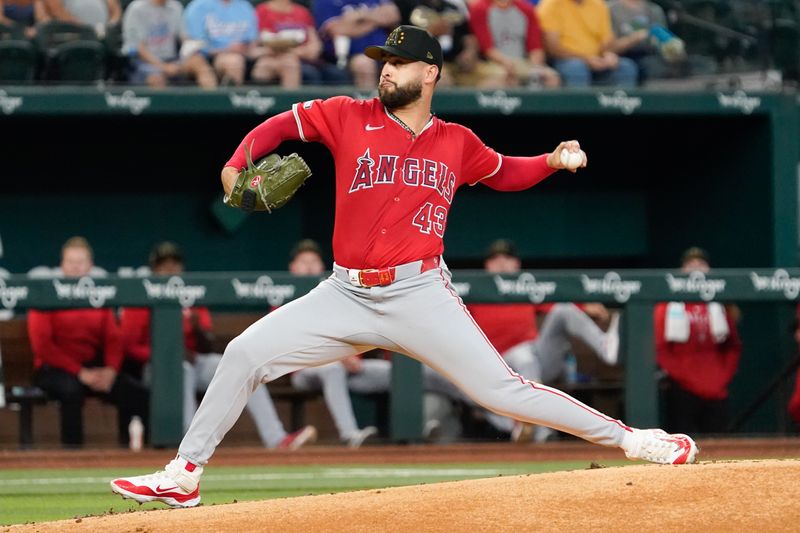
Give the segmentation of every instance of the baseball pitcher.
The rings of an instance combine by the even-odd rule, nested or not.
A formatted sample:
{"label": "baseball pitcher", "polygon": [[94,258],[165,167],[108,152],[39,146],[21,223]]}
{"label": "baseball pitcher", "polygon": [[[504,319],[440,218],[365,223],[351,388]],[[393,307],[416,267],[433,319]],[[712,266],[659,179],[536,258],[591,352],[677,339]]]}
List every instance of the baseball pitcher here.
{"label": "baseball pitcher", "polygon": [[[296,103],[291,110],[270,118],[247,134],[221,172],[221,179],[231,205],[254,205],[243,193],[271,205],[270,182],[282,182],[279,162],[272,161],[264,173],[253,172],[245,153],[246,146],[257,160],[289,139],[323,143],[335,158],[336,211],[333,238],[334,272],[309,293],[264,316],[229,343],[215,375],[173,461],[156,474],[111,480],[112,491],[140,502],[159,501],[175,507],[190,507],[200,503],[199,485],[203,469],[257,387],[289,372],[334,361],[378,347],[420,360],[450,380],[477,403],[494,412],[529,423],[551,427],[603,446],[620,447],[629,458],[672,464],[693,462],[699,449],[687,435],[632,428],[580,402],[561,391],[536,383],[510,369],[473,320],[451,284],[451,275],[443,259],[443,241],[449,209],[459,187],[481,184],[503,192],[527,189],[567,165],[561,162],[561,151],[581,153],[583,168],[588,162],[576,140],[561,142],[553,152],[531,157],[503,156],[484,144],[469,128],[442,120],[431,114],[432,96],[443,65],[440,43],[424,30],[413,26],[398,26],[383,45],[367,48],[367,56],[383,61],[377,97],[364,101],[342,96]],[[294,162],[289,173],[304,175]]]}

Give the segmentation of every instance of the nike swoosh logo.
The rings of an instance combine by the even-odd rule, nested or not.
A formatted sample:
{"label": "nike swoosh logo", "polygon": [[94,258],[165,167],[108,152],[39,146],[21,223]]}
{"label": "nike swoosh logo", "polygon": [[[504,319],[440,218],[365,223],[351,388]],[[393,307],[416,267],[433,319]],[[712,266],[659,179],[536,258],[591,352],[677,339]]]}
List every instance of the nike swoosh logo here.
{"label": "nike swoosh logo", "polygon": [[383,125],[379,126],[366,125],[365,127],[366,131],[371,131],[379,129],[381,129],[384,127]]}
{"label": "nike swoosh logo", "polygon": [[177,485],[172,487],[164,488],[160,487],[160,485],[154,489],[155,494],[160,494],[168,492],[179,488]]}
{"label": "nike swoosh logo", "polygon": [[681,454],[673,461],[673,464],[682,464],[686,463],[691,451],[691,445],[688,440],[682,439],[676,439],[672,441],[679,445],[679,450],[681,450]]}

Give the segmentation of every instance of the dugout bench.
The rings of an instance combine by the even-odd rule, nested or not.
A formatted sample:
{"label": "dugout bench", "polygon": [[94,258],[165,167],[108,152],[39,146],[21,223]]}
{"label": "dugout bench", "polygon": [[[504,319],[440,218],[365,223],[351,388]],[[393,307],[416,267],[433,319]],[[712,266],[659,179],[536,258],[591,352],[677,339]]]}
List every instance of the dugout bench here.
{"label": "dugout bench", "polygon": [[[28,386],[14,385],[6,393],[6,407],[18,412],[18,449],[30,449],[34,447],[34,411],[36,406],[42,406],[55,401],[39,388],[32,385]],[[320,397],[321,391],[305,391],[296,389],[288,385],[278,383],[276,387],[271,383],[269,389],[270,395],[275,403],[288,402],[290,410],[289,432],[296,430],[306,425],[306,404]],[[93,397],[86,399],[91,401]]]}
{"label": "dugout bench", "polygon": [[[2,356],[6,409],[16,412],[18,449],[29,449],[35,447],[34,427],[36,407],[57,403],[37,386],[31,384],[33,372],[33,358],[27,334],[25,317],[15,317],[9,320],[0,321],[0,346]],[[269,384],[270,396],[276,404],[285,403],[289,406],[288,431],[293,431],[306,425],[306,410],[308,403],[322,397],[322,392],[317,390],[307,391],[299,390],[291,386],[287,376]],[[222,349],[228,341],[251,323],[254,317],[243,313],[224,315],[214,322],[214,332],[217,340],[215,348]],[[368,406],[361,406],[368,411],[362,416],[376,416]],[[100,398],[91,396],[86,401],[102,403]],[[368,398],[366,403],[381,402],[381,398]]]}
{"label": "dugout bench", "polygon": [[[740,368],[752,392],[762,388],[794,353],[790,327],[800,292],[800,268],[762,268],[754,269],[716,269],[707,274],[687,274],[672,270],[524,271],[517,274],[493,276],[481,271],[454,271],[453,287],[464,301],[490,303],[515,302],[601,302],[624,309],[621,331],[621,364],[624,368],[625,422],[638,427],[658,426],[658,389],[653,332],[653,310],[656,302],[673,300],[733,302],[762,306],[758,313],[746,314],[754,336],[748,340],[749,331],[741,330],[745,351],[742,365],[758,365]],[[233,272],[229,273],[189,273],[172,279],[111,277],[95,280],[88,278],[74,281],[75,291],[62,288],[73,281],[60,280],[58,293],[54,282],[13,275],[3,281],[4,306],[14,308],[36,308],[148,306],[152,307],[153,378],[151,388],[151,444],[156,447],[176,446],[181,440],[182,401],[166,401],[182,397],[182,361],[173,356],[183,349],[181,304],[265,309],[265,303],[276,307],[304,294],[317,285],[320,278],[299,278],[284,272]],[[392,383],[389,399],[389,438],[396,442],[420,442],[422,429],[422,383],[420,362],[397,354],[392,364]],[[776,424],[786,416],[785,408],[771,411]],[[153,286],[163,285],[165,290],[153,291]]]}

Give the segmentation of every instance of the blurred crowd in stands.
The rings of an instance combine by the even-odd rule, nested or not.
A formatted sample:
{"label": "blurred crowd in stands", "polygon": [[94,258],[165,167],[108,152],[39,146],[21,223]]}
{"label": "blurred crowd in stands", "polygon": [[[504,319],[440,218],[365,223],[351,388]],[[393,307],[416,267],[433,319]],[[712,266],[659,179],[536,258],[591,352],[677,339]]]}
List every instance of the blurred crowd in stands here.
{"label": "blurred crowd in stands", "polygon": [[774,85],[794,84],[798,78],[800,2],[794,0],[199,0],[0,0],[0,84],[37,83],[79,83],[162,87],[195,85],[208,90],[221,86],[276,85],[290,90],[302,86],[337,85],[374,90],[381,65],[362,53],[367,46],[383,44],[390,30],[401,23],[424,27],[441,42],[445,60],[441,85],[492,89],[521,87],[545,89],[594,86],[637,87],[666,81],[723,77],[733,89],[742,83],[736,74],[755,73]]}

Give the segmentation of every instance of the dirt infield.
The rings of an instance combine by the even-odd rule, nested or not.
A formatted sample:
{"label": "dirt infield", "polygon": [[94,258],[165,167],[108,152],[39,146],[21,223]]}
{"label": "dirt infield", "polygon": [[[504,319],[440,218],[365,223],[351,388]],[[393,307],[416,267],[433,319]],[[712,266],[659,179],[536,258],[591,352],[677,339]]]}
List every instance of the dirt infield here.
{"label": "dirt infield", "polygon": [[[461,463],[489,462],[579,460],[594,461],[625,458],[619,449],[599,446],[575,439],[543,444],[513,445],[507,442],[489,443],[467,443],[447,445],[381,445],[367,446],[354,450],[338,446],[310,446],[294,452],[269,450],[259,447],[220,446],[212,459],[210,466],[334,464],[351,463],[368,464]],[[131,467],[136,466],[160,468],[176,454],[174,449],[154,450],[150,449],[137,453],[119,449],[97,449],[77,451],[55,450],[0,450],[0,469],[17,468],[75,468],[98,467]],[[739,438],[698,440],[702,460],[735,459],[800,458],[800,437],[781,437],[777,438]]]}
{"label": "dirt infield", "polygon": [[[187,531],[200,532],[279,531],[332,532],[525,531],[638,531],[656,525],[660,531],[738,531],[751,526],[765,532],[797,530],[800,514],[796,488],[800,475],[800,437],[749,439],[699,439],[701,464],[682,467],[632,464],[624,467],[588,469],[589,464],[624,457],[619,449],[600,447],[577,439],[545,444],[513,445],[507,442],[447,445],[374,445],[355,450],[329,446],[312,446],[293,452],[276,452],[261,448],[219,447],[210,466],[241,465],[482,463],[518,461],[586,460],[587,470],[487,479],[254,502],[206,506],[183,510],[154,510],[0,528],[0,533],[37,532],[130,532]],[[0,451],[0,468],[160,467],[174,455],[175,449],[149,450],[134,454],[126,450],[101,449],[78,451],[45,450],[31,451]]]}
{"label": "dirt infield", "polygon": [[2,528],[1,533],[38,532],[164,532],[184,531],[203,532],[240,531],[366,532],[523,531],[592,531],[637,532],[654,530],[662,532],[759,530],[765,532],[797,531],[800,515],[796,489],[800,474],[800,459],[771,459],[736,461],[708,461],[686,466],[636,465],[430,484],[426,485],[210,506],[191,509],[146,511]]}

